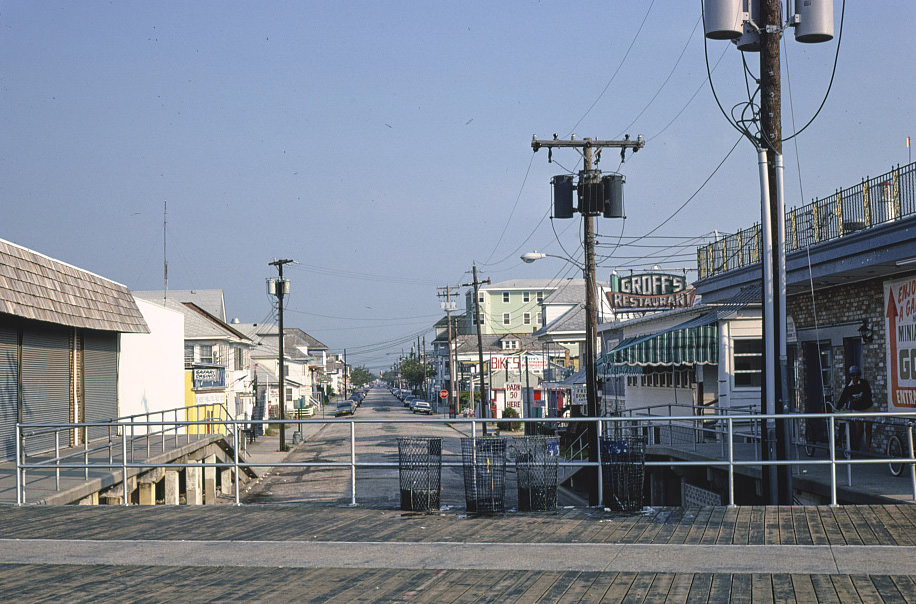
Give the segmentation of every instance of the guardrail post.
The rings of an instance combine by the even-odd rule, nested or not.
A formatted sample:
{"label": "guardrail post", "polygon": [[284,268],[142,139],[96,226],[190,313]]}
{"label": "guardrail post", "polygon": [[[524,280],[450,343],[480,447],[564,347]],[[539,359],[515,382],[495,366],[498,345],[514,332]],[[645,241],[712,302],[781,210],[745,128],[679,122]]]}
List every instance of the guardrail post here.
{"label": "guardrail post", "polygon": [[355,448],[356,439],[355,438],[355,422],[350,419],[350,456],[351,478],[351,506],[356,506],[356,471]]}
{"label": "guardrail post", "polygon": [[129,494],[128,489],[127,462],[127,444],[126,437],[122,435],[122,481],[123,505],[126,506],[129,504],[128,499]]}
{"label": "guardrail post", "polygon": [[830,481],[831,501],[830,506],[835,508],[838,504],[837,499],[836,457],[835,436],[835,418],[831,415],[828,419],[828,447],[831,464],[830,465]]}
{"label": "guardrail post", "polygon": [[234,422],[234,438],[233,436],[234,444],[234,481],[235,505],[240,505],[239,465],[239,434],[237,422]]}
{"label": "guardrail post", "polygon": [[23,505],[24,499],[24,475],[25,469],[20,466],[24,461],[24,446],[22,442],[21,428],[17,422],[16,429],[16,460],[17,464],[16,473],[17,501],[17,505],[19,506]]}
{"label": "guardrail post", "polygon": [[[914,443],[913,426],[912,424],[908,424],[907,432],[909,456],[911,460],[914,459]],[[910,463],[910,470],[913,492],[913,498],[916,502],[916,463]]]}
{"label": "guardrail post", "polygon": [[55,458],[56,480],[56,490],[60,492],[60,458],[59,435],[59,430],[55,429],[54,433],[55,437]]}
{"label": "guardrail post", "polygon": [[726,416],[727,433],[726,435],[728,439],[728,457],[729,461],[728,472],[728,487],[729,491],[728,496],[728,507],[735,507],[734,478],[734,439],[733,435],[734,427],[734,421],[732,417]]}
{"label": "guardrail post", "polygon": [[603,495],[603,477],[601,451],[602,428],[603,424],[600,420],[595,420],[597,424],[597,428],[596,428],[598,448],[597,453],[597,458],[598,466],[597,470],[598,490],[598,501],[599,507],[604,508]]}

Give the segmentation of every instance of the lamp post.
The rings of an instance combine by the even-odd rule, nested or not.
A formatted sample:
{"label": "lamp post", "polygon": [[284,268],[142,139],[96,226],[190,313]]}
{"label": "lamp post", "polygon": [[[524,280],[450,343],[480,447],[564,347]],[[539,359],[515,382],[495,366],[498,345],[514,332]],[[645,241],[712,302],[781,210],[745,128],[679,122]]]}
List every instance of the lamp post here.
{"label": "lamp post", "polygon": [[[597,315],[596,269],[593,245],[586,245],[586,263],[584,267],[568,258],[539,252],[530,252],[520,256],[524,262],[531,263],[542,258],[551,257],[561,259],[581,269],[584,275],[586,292],[585,307],[586,318],[585,341],[585,356],[584,361],[586,388],[586,417],[597,417],[601,414],[598,405],[596,367]],[[598,434],[596,425],[589,423],[586,427],[589,453],[589,461],[598,462]],[[597,481],[591,481],[595,485],[589,489],[589,505],[598,505]],[[593,224],[593,217],[586,215],[586,239],[593,241],[593,227],[590,234],[588,224]]]}

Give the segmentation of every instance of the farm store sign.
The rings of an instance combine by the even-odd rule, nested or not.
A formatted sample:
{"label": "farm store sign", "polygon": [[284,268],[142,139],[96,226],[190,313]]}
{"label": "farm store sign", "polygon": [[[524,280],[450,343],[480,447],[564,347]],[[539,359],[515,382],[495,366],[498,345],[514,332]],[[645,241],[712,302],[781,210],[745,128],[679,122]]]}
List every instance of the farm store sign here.
{"label": "farm store sign", "polygon": [[618,278],[616,290],[607,293],[608,299],[612,307],[618,309],[643,309],[676,308],[688,307],[693,305],[696,293],[693,288],[689,288],[685,277],[677,275],[658,273],[643,273]]}
{"label": "farm store sign", "polygon": [[887,365],[889,369],[889,383],[888,393],[890,410],[911,410],[916,408],[916,277],[908,279],[886,282],[884,288],[884,303],[887,331]]}

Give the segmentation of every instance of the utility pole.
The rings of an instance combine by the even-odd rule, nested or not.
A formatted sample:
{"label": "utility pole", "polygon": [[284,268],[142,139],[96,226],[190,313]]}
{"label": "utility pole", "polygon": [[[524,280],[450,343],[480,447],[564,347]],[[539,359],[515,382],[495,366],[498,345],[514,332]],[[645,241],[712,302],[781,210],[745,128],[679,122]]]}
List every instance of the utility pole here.
{"label": "utility pole", "polygon": [[453,337],[451,313],[454,308],[451,299],[451,291],[459,286],[445,286],[436,289],[440,292],[438,296],[446,300],[442,305],[447,314],[448,332],[449,379],[450,383],[449,394],[450,398],[449,403],[450,415],[453,410],[457,415],[458,403],[458,393],[456,385],[456,369],[453,351]]}
{"label": "utility pole", "polygon": [[[760,43],[760,83],[761,95],[759,148],[765,149],[768,214],[763,216],[764,236],[770,238],[764,249],[767,253],[762,263],[764,290],[763,294],[764,302],[763,307],[765,335],[763,396],[764,414],[784,414],[787,400],[786,366],[787,362],[786,337],[786,291],[784,237],[784,208],[782,196],[782,157],[780,55],[779,46],[782,34],[780,0],[765,0],[761,7],[762,26],[759,31]],[[789,505],[794,501],[791,473],[787,466],[763,465],[763,482],[769,503]],[[769,420],[762,434],[762,460],[785,460],[790,457],[786,422]]]}
{"label": "utility pole", "polygon": [[[479,287],[482,284],[490,285],[490,280],[488,277],[485,282],[478,279],[476,261],[472,266],[474,294],[474,323],[477,327],[476,332],[477,338],[479,369],[480,389],[480,406],[481,412],[480,417],[486,419],[489,414],[489,394],[484,383],[485,377],[483,357],[482,338],[482,327],[480,306]],[[483,424],[483,435],[487,434],[486,421]]]}
{"label": "utility pole", "polygon": [[[594,150],[606,148],[620,148],[622,158],[627,148],[637,152],[645,143],[641,136],[635,141],[631,141],[627,135],[626,140],[598,140],[589,138],[579,139],[539,141],[535,136],[531,142],[534,152],[545,146],[550,152],[554,148],[574,148],[582,155],[584,162],[584,170],[580,173],[579,190],[579,211],[584,217],[583,245],[585,250],[586,324],[585,361],[586,397],[586,417],[599,417],[596,376],[596,363],[595,352],[597,337],[597,310],[596,271],[594,229],[594,216],[603,213],[603,189],[599,187],[602,183],[600,171],[594,169]],[[586,427],[590,463],[598,463],[598,445],[597,426],[590,421]],[[589,505],[596,506],[600,499],[597,486],[597,468],[591,467],[589,473]],[[602,189],[600,205],[592,200],[588,200],[589,191],[593,191]]]}
{"label": "utility pole", "polygon": [[[761,411],[769,417],[788,413],[786,321],[785,219],[783,189],[780,65],[779,44],[786,27],[794,27],[796,41],[803,43],[821,43],[833,39],[833,1],[826,0],[787,3],[787,24],[781,22],[781,0],[759,0],[750,5],[712,0],[703,2],[704,31],[707,38],[717,40],[731,39],[742,52],[760,52],[760,112],[756,117],[759,127],[759,137],[754,141],[757,148],[761,195],[763,314],[763,375]],[[793,504],[792,476],[787,466],[774,466],[764,463],[761,489],[768,504]],[[784,419],[767,419],[761,437],[761,456],[763,461],[788,460],[790,456],[788,425]],[[751,138],[746,128],[738,128]]]}
{"label": "utility pole", "polygon": [[279,451],[286,451],[285,438],[285,378],[284,345],[283,304],[284,294],[289,293],[289,282],[283,278],[283,266],[295,261],[288,259],[270,261],[269,266],[276,266],[278,270],[278,280],[269,282],[268,291],[278,297],[278,316],[279,330],[278,334],[279,390],[279,417],[280,421],[279,436]]}

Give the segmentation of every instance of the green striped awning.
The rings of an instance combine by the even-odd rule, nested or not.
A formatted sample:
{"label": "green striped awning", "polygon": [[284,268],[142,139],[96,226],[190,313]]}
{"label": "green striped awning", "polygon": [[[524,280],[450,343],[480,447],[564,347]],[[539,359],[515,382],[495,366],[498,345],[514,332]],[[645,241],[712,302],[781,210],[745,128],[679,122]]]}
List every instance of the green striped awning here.
{"label": "green striped awning", "polygon": [[611,366],[606,371],[613,371],[613,366],[637,366],[714,364],[718,363],[718,339],[717,314],[713,312],[657,333],[624,339],[614,349],[603,355],[598,362],[599,370],[604,370],[605,365]]}

